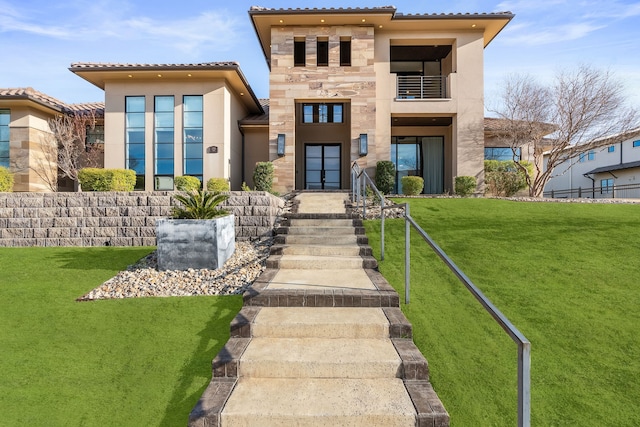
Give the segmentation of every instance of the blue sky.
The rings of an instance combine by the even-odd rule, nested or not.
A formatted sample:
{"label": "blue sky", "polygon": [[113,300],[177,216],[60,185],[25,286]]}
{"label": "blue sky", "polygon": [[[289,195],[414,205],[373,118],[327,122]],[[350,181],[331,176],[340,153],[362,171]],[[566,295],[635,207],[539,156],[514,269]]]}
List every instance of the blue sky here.
{"label": "blue sky", "polygon": [[104,100],[102,91],[67,70],[75,62],[160,63],[186,63],[224,61],[237,61],[258,97],[268,97],[268,70],[247,12],[252,5],[280,8],[312,7],[371,7],[392,4],[402,13],[442,13],[511,11],[517,15],[485,50],[485,98],[487,105],[492,105],[501,84],[510,73],[529,73],[546,83],[559,69],[570,69],[586,64],[613,71],[629,91],[631,104],[640,109],[640,1],[618,0],[501,0],[402,0],[375,2],[340,0],[273,1],[269,2],[237,0],[233,1],[193,0],[166,2],[139,0],[69,0],[62,2],[47,0],[0,0],[0,88],[29,86],[68,103]]}

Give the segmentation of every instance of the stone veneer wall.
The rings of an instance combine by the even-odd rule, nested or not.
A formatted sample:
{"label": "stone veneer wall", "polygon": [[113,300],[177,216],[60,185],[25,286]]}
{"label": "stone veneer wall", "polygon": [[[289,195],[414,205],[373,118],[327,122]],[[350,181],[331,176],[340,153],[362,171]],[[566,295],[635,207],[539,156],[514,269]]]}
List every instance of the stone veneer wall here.
{"label": "stone veneer wall", "polygon": [[[370,26],[326,26],[299,26],[271,27],[271,55],[269,125],[269,157],[275,166],[274,189],[283,193],[291,191],[295,188],[296,167],[295,160],[296,142],[295,121],[296,102],[332,102],[349,101],[351,109],[351,140],[342,142],[350,145],[350,161],[358,160],[365,167],[375,166],[378,156],[376,136],[376,77],[374,65],[375,56],[374,47],[374,28]],[[318,37],[329,38],[329,66],[317,66],[317,56],[316,47]],[[294,67],[294,39],[303,37],[306,41],[306,67]],[[351,41],[351,66],[340,66],[340,37],[349,37]],[[369,134],[369,154],[365,159],[358,156],[358,138],[361,133]],[[277,157],[277,134],[286,134],[285,156]],[[303,171],[302,165],[298,165],[299,173]]]}
{"label": "stone veneer wall", "polygon": [[[172,197],[173,192],[86,192],[82,193],[0,193],[0,246],[7,247],[31,246],[156,246],[155,223],[157,218],[169,217],[175,202]],[[236,239],[243,240],[271,234],[276,220],[284,205],[284,200],[265,192],[230,192],[230,197],[223,205],[235,213]]]}

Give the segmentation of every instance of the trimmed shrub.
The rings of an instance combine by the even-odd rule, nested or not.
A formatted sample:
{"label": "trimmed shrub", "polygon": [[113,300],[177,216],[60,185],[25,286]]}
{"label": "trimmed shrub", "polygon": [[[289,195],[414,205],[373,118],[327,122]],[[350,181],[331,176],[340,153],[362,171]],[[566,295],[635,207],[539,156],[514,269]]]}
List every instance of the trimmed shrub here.
{"label": "trimmed shrub", "polygon": [[255,191],[261,191],[272,192],[272,188],[274,175],[274,168],[273,163],[269,162],[257,162],[256,166],[253,174],[254,186]]}
{"label": "trimmed shrub", "polygon": [[246,192],[248,191],[252,191],[250,187],[245,183],[247,182],[243,182],[241,188],[241,190]]}
{"label": "trimmed shrub", "polygon": [[465,197],[473,194],[475,190],[477,185],[477,181],[475,177],[469,176],[457,176],[455,179],[455,193],[461,196]]}
{"label": "trimmed shrub", "polygon": [[401,178],[402,190],[403,194],[408,195],[417,195],[421,193],[424,187],[424,179],[419,176],[404,176]]}
{"label": "trimmed shrub", "polygon": [[[496,196],[503,196],[508,197],[512,196],[521,190],[527,187],[526,176],[525,172],[522,170],[512,161],[485,160],[484,164],[485,168],[485,177],[486,187],[485,192]],[[533,173],[533,164],[525,161],[519,162],[527,168],[530,177]]]}
{"label": "trimmed shrub", "polygon": [[79,171],[78,177],[81,187],[84,191],[133,191],[136,183],[136,176],[135,171],[128,169],[112,169],[90,168],[84,168]]}
{"label": "trimmed shrub", "polygon": [[395,182],[395,173],[396,173],[394,164],[390,161],[378,161],[376,165],[375,184],[379,191],[384,194],[388,194],[392,192],[394,188]]}
{"label": "trimmed shrub", "polygon": [[14,183],[14,177],[12,173],[8,169],[4,167],[0,167],[0,192],[12,192]]}
{"label": "trimmed shrub", "polygon": [[201,189],[202,185],[201,181],[197,177],[189,176],[176,176],[174,179],[174,183],[176,190],[181,191],[187,191],[185,192],[195,191]]}
{"label": "trimmed shrub", "polygon": [[219,192],[225,192],[230,190],[230,186],[228,180],[224,178],[212,178],[207,181],[207,189],[208,191]]}

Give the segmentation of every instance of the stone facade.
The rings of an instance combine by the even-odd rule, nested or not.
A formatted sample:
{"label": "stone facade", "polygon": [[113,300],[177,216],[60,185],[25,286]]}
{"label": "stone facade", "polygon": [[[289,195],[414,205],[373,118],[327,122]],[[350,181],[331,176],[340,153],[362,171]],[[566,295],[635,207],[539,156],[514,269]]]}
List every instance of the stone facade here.
{"label": "stone facade", "polygon": [[[349,153],[349,158],[343,159],[343,187],[348,189],[349,162],[359,159],[357,142],[360,134],[369,134],[371,156],[366,159],[366,166],[374,165],[381,157],[377,155],[375,142],[376,78],[374,67],[374,27],[347,26],[317,26],[273,27],[271,35],[271,66],[270,81],[269,140],[270,145],[269,156],[275,168],[274,190],[287,193],[296,187],[296,172],[302,173],[301,159],[296,162],[296,154],[302,151],[304,141],[298,141],[296,133],[296,103],[304,101],[323,102],[343,102],[350,107],[351,133],[349,141],[341,142],[350,145],[345,151]],[[329,66],[317,66],[316,44],[319,37],[329,39]],[[306,67],[294,66],[294,40],[303,38],[306,43]],[[341,38],[348,38],[351,42],[352,61],[350,66],[340,66],[339,47]],[[277,157],[277,134],[286,134],[285,156]]]}
{"label": "stone facade", "polygon": [[[156,219],[169,217],[175,202],[172,197],[173,192],[87,192],[83,193],[0,193],[0,246],[7,247],[31,246],[156,246]],[[224,204],[235,216],[236,239],[245,240],[271,234],[277,218],[284,205],[284,200],[264,192],[231,192],[230,197]]]}

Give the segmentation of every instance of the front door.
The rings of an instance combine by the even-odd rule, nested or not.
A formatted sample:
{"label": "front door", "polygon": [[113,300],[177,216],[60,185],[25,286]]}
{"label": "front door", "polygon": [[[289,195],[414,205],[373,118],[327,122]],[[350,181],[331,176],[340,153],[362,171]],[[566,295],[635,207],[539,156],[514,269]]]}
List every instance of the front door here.
{"label": "front door", "polygon": [[305,189],[341,189],[341,148],[340,144],[305,144]]}

